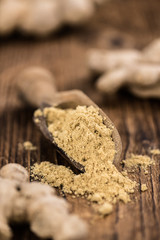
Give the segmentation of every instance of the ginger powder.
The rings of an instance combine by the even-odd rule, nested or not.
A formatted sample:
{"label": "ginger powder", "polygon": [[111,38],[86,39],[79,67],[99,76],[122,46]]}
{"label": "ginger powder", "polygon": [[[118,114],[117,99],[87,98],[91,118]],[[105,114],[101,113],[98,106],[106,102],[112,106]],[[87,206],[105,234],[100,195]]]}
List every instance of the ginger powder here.
{"label": "ginger powder", "polygon": [[98,109],[92,106],[79,106],[75,109],[65,109],[65,110],[53,107],[43,109],[43,113],[46,118],[49,130],[53,136],[58,146],[66,152],[68,156],[85,166],[85,172],[78,175],[75,174],[68,168],[48,162],[42,162],[39,164],[35,164],[32,169],[32,176],[37,178],[42,182],[47,183],[52,186],[55,187],[63,186],[63,191],[66,193],[73,194],[77,196],[84,196],[90,201],[100,204],[113,204],[120,200],[126,203],[130,200],[129,194],[134,192],[134,190],[136,183],[130,180],[127,176],[123,176],[114,165],[113,161],[115,154],[115,144],[112,138],[112,129],[107,127],[103,122],[103,118],[99,113]]}

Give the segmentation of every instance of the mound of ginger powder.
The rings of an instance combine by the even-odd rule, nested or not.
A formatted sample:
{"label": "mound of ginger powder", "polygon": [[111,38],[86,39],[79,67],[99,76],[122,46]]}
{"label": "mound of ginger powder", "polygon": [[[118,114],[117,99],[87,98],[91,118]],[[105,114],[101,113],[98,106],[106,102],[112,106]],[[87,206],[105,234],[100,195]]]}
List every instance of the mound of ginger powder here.
{"label": "mound of ginger powder", "polygon": [[98,212],[103,215],[111,213],[114,205],[119,199],[125,203],[131,200],[129,194],[134,192],[134,190],[136,183],[120,173],[114,165],[113,161],[115,154],[115,144],[112,138],[113,129],[106,127],[103,122],[103,117],[99,114],[99,110],[92,106],[77,106],[77,109],[65,109],[65,110],[53,107],[45,108],[41,113],[39,109],[35,112],[35,116],[44,115],[47,121],[48,129],[52,134],[57,145],[65,151],[67,155],[83,165],[85,168],[85,172],[78,175],[74,174],[71,169],[61,165],[56,165],[47,161],[36,164],[32,167],[32,177],[50,185],[50,186],[57,187],[63,186],[63,191],[66,193],[84,197],[88,200],[96,203]]}

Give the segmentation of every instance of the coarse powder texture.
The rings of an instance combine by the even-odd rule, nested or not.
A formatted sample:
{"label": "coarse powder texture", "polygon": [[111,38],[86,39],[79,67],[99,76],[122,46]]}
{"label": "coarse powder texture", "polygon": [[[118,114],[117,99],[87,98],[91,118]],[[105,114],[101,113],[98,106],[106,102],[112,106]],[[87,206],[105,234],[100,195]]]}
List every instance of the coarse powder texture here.
{"label": "coarse powder texture", "polygon": [[160,155],[160,149],[152,149],[150,152],[151,154],[156,155]]}
{"label": "coarse powder texture", "polygon": [[134,168],[135,169],[139,167],[141,167],[147,174],[147,169],[150,165],[154,164],[154,161],[148,156],[144,155],[140,155],[130,154],[132,155],[128,158],[122,161],[127,169],[129,171],[134,172]]}
{"label": "coarse powder texture", "polygon": [[105,203],[99,207],[98,212],[102,215],[108,215],[113,212],[113,206],[109,203]]}
{"label": "coarse powder texture", "polygon": [[141,191],[143,192],[147,190],[148,189],[146,185],[147,184],[142,184],[141,187]]}
{"label": "coarse powder texture", "polygon": [[23,146],[25,150],[33,151],[38,149],[37,148],[37,147],[33,145],[30,141],[27,141],[23,143]]}
{"label": "coarse powder texture", "polygon": [[65,110],[54,108],[44,108],[44,114],[48,123],[48,129],[52,134],[56,143],[61,148],[70,156],[78,162],[84,165],[87,172],[89,166],[90,168],[92,164],[87,164],[92,161],[96,158],[97,160],[92,167],[97,168],[97,164],[102,164],[105,160],[113,162],[115,154],[115,145],[112,139],[112,135],[113,129],[108,128],[104,125],[102,116],[99,114],[98,110],[92,106],[88,107],[84,106],[77,106],[76,110],[72,109]]}
{"label": "coarse powder texture", "polygon": [[[75,174],[68,168],[48,162],[42,162],[39,164],[35,164],[32,169],[32,177],[36,177],[43,182],[55,187],[63,186],[63,191],[66,193],[73,194],[77,196],[84,196],[89,200],[101,204],[107,203],[113,204],[120,200],[126,203],[126,202],[130,201],[129,193],[133,193],[136,183],[132,181],[127,177],[122,175],[113,164],[113,160],[115,155],[115,145],[112,138],[112,129],[108,128],[104,125],[102,116],[99,113],[98,109],[92,106],[88,107],[84,106],[79,106],[75,109],[70,109],[64,110],[52,107],[44,109],[43,113],[47,121],[49,130],[52,134],[59,147],[63,148],[67,155],[85,166],[85,173],[77,175]],[[106,204],[101,210],[100,212],[104,212],[104,215],[111,212],[112,207]]]}

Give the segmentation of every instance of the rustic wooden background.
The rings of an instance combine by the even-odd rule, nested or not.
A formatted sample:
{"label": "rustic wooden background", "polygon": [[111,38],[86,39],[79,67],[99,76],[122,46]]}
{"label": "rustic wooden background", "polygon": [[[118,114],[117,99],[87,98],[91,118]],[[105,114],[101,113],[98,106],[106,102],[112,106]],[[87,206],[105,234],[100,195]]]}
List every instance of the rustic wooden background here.
{"label": "rustic wooden background", "polygon": [[[156,100],[143,100],[135,98],[124,91],[113,97],[108,97],[100,95],[94,87],[95,77],[91,76],[86,66],[86,51],[91,47],[107,48],[134,47],[140,49],[156,37],[160,36],[160,4],[159,0],[112,0],[103,7],[98,10],[95,17],[88,22],[85,26],[78,29],[66,28],[54,35],[46,39],[38,39],[22,35],[16,32],[11,37],[4,37],[0,39],[0,164],[1,166],[9,162],[16,162],[21,164],[29,169],[32,164],[37,161],[50,160],[52,155],[51,151],[46,143],[44,138],[32,122],[32,117],[33,109],[26,106],[19,101],[15,89],[16,73],[25,66],[38,65],[44,66],[50,69],[55,74],[57,81],[57,86],[59,90],[78,88],[83,90],[90,97],[104,110],[116,125],[122,138],[123,148],[122,158],[125,158],[129,153],[133,152],[139,154],[149,154],[149,148],[160,148],[160,101]],[[148,176],[139,170],[135,175],[130,177],[140,183],[146,183],[149,191],[142,193],[138,190],[131,203],[125,205],[120,203],[115,206],[113,214],[103,219],[97,216],[92,208],[82,199],[73,199],[68,196],[66,196],[72,207],[72,211],[78,214],[88,222],[90,231],[87,239],[91,240],[96,239],[119,240],[141,240],[139,239],[156,240],[160,238],[160,157],[154,157],[156,162],[155,166],[150,167]],[[39,239],[31,233],[27,225],[13,227],[14,235],[13,240],[34,240]],[[18,144],[27,140],[31,140],[39,149],[31,153],[23,151],[18,148]]]}

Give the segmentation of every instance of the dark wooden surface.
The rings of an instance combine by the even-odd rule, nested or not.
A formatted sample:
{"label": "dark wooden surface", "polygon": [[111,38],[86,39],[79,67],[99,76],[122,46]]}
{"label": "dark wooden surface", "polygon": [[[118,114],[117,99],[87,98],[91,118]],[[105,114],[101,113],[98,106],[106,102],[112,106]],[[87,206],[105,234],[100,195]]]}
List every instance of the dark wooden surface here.
{"label": "dark wooden surface", "polygon": [[[66,29],[47,39],[40,40],[29,37],[20,36],[16,33],[10,37],[5,37],[0,39],[0,164],[1,166],[9,162],[16,162],[21,164],[29,169],[34,162],[46,160],[52,160],[52,152],[42,136],[32,121],[32,117],[33,109],[26,106],[19,101],[15,89],[16,73],[25,66],[35,65],[39,65],[47,67],[55,74],[57,81],[57,86],[59,90],[77,88],[81,89],[101,107],[102,107],[115,124],[122,138],[123,148],[122,158],[125,158],[129,153],[133,152],[139,154],[149,154],[149,148],[160,148],[160,101],[156,100],[143,100],[135,98],[126,92],[121,92],[115,97],[110,97],[102,96],[96,90],[94,86],[94,81],[86,67],[86,51],[91,47],[97,47],[101,48],[110,47],[114,48],[119,47],[135,47],[140,49],[160,34],[160,4],[159,0],[113,0],[100,9],[99,9],[94,19],[91,19],[83,28],[75,29]],[[115,206],[113,214],[103,219],[97,216],[91,206],[90,207],[84,199],[73,199],[68,196],[66,197],[71,204],[73,212],[78,214],[88,222],[90,231],[87,239],[128,240],[138,240],[142,239],[153,240],[160,239],[160,159],[157,155],[155,158],[156,165],[150,167],[148,176],[139,170],[135,175],[130,177],[140,183],[146,183],[148,187],[148,192],[141,193],[139,189],[133,197],[133,201],[126,205],[119,203]],[[31,233],[28,226],[13,227],[14,235],[14,240],[35,240],[39,239]],[[37,151],[29,153],[19,149],[17,144],[22,143],[27,140],[31,140],[38,147]]]}

